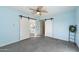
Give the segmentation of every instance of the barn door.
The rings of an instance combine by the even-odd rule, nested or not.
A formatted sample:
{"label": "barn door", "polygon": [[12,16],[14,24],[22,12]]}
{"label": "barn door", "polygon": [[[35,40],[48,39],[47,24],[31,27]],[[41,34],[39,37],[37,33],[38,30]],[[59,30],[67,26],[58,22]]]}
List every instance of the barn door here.
{"label": "barn door", "polygon": [[53,37],[53,21],[51,20],[46,20],[45,23],[45,36],[52,37]]}
{"label": "barn door", "polygon": [[26,18],[22,17],[20,20],[20,40],[26,39],[30,37],[30,29],[29,22],[28,18]]}

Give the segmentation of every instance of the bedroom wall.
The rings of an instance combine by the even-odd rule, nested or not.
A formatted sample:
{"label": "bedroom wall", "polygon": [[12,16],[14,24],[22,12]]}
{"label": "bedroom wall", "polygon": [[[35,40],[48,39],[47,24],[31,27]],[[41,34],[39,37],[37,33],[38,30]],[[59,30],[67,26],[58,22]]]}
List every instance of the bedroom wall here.
{"label": "bedroom wall", "polygon": [[76,38],[76,42],[79,48],[79,7],[77,7],[76,10],[76,21],[77,29]]}
{"label": "bedroom wall", "polygon": [[53,37],[56,38],[63,40],[64,40],[68,41],[68,37],[69,31],[68,32],[69,28],[69,25],[75,25],[75,10],[71,10],[73,11],[69,11],[55,15],[53,18],[54,18],[53,23]]}
{"label": "bedroom wall", "polygon": [[[15,42],[19,41],[19,19],[20,19],[18,15],[24,15],[28,16],[26,14],[20,11],[18,11],[9,7],[0,7],[0,46],[2,46]],[[69,25],[73,25],[77,23],[78,26],[79,24],[79,16],[78,18],[79,12],[79,7],[75,10],[77,11],[74,10],[61,13],[58,14],[52,17],[54,18],[53,22],[53,36],[51,37],[57,38],[63,40],[68,40],[68,31]],[[78,34],[79,36],[79,31],[77,31],[76,40],[76,41],[79,46],[79,37]],[[39,28],[38,25],[35,27],[37,27],[36,32],[39,32]],[[37,20],[36,24],[40,24],[39,23],[39,20]],[[40,17],[35,17],[38,19],[40,19]],[[48,17],[50,17],[49,15]],[[76,22],[75,20],[76,18]]]}
{"label": "bedroom wall", "polygon": [[19,19],[20,19],[18,15],[22,14],[26,15],[25,14],[19,11],[13,9],[9,7],[0,7],[0,47],[11,43],[19,41]]}
{"label": "bedroom wall", "polygon": [[[53,24],[52,27],[53,25],[53,30],[51,35],[49,36],[53,36],[51,37],[55,38],[68,41],[69,27],[69,25],[75,25],[76,24],[76,20],[74,19],[76,19],[75,15],[76,17],[75,12],[76,14],[76,9],[73,10],[64,12],[56,14],[57,15],[52,15],[41,17],[41,19],[43,19],[48,18],[46,19],[53,17],[54,18],[52,24]],[[37,27],[36,31],[39,32],[39,24],[38,26],[39,21],[35,22],[37,23]],[[37,18],[39,19],[38,16]],[[71,41],[73,41],[72,39]],[[50,23],[49,24],[50,26]]]}

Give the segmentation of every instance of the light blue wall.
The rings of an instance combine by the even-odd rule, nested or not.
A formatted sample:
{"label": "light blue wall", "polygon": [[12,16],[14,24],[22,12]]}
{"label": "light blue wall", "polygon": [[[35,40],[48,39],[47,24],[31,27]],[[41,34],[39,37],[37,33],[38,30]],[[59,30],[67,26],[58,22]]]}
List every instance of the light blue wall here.
{"label": "light blue wall", "polygon": [[76,18],[77,30],[76,38],[76,42],[79,48],[79,7],[77,7],[76,12]]}
{"label": "light blue wall", "polygon": [[68,11],[63,13],[57,14],[57,15],[52,18],[54,18],[53,23],[53,37],[56,38],[68,41],[68,37],[69,31],[68,32],[69,28],[69,25],[74,25],[75,23],[75,10],[71,10],[73,11]]}
{"label": "light blue wall", "polygon": [[20,19],[18,15],[23,14],[25,14],[21,12],[10,8],[11,7],[0,7],[0,46],[3,46],[14,42],[19,41],[19,19]]}
{"label": "light blue wall", "polygon": [[[76,12],[76,10],[75,9],[73,10],[64,12],[57,14],[54,16],[50,15],[45,17],[42,17],[41,20],[43,18],[44,19],[45,18],[49,19],[47,18],[53,17],[54,18],[53,21],[53,37],[51,34],[52,37],[57,38],[59,39],[68,41],[69,29],[69,25],[75,25],[76,21],[76,16],[75,18],[76,14],[75,16]],[[38,22],[37,20],[37,27],[38,27],[39,20]],[[37,28],[37,32],[39,31],[39,28]],[[40,18],[37,18],[39,19],[40,19]],[[73,40],[72,39],[72,41],[73,41]]]}
{"label": "light blue wall", "polygon": [[[19,41],[19,19],[20,19],[18,15],[22,14],[20,15],[26,15],[26,14],[20,11],[18,11],[9,7],[0,7],[0,46],[2,46],[15,42]],[[68,40],[68,31],[69,25],[72,25],[77,24],[78,26],[79,27],[79,15],[78,17],[79,13],[79,7],[75,10],[77,11],[74,10],[70,11],[55,15],[53,18],[54,18],[53,27],[53,37],[56,38],[64,40]],[[78,29],[76,39],[77,44],[79,45],[79,28]],[[38,17],[35,18],[40,19]],[[38,33],[38,29],[37,27],[37,31]]]}

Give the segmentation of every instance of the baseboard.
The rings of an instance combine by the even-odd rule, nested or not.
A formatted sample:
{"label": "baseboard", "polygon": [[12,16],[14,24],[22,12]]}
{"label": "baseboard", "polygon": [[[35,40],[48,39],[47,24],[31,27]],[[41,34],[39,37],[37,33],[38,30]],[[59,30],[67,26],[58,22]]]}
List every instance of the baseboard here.
{"label": "baseboard", "polygon": [[[4,47],[9,45],[12,44],[25,40],[25,39],[21,40],[19,39],[18,41],[12,42],[9,43],[1,46],[0,47]],[[30,39],[28,38],[27,38],[26,39]]]}
{"label": "baseboard", "polygon": [[53,37],[45,36],[47,37],[57,39],[58,40],[67,41],[69,40],[58,39],[60,38]]}
{"label": "baseboard", "polygon": [[11,42],[0,46],[0,47],[4,47],[9,45],[12,44],[19,42],[20,41],[14,41],[16,42]]}
{"label": "baseboard", "polygon": [[79,44],[77,42],[76,44],[79,49]]}

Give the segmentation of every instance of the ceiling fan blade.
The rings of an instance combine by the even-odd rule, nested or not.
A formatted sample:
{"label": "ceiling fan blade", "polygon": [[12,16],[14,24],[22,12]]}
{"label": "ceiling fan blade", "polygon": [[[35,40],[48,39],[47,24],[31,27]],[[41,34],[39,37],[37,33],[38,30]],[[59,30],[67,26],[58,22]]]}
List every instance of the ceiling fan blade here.
{"label": "ceiling fan blade", "polygon": [[44,7],[43,6],[39,6],[40,9]]}
{"label": "ceiling fan blade", "polygon": [[44,6],[39,6],[38,5],[37,10],[41,10],[43,7]]}
{"label": "ceiling fan blade", "polygon": [[28,8],[31,10],[35,10],[36,9]]}
{"label": "ceiling fan blade", "polygon": [[33,11],[30,13],[35,14],[42,15],[43,13],[47,13],[49,12],[45,9],[43,9],[43,6],[37,6],[37,8],[36,9],[30,8],[28,9]]}
{"label": "ceiling fan blade", "polygon": [[49,12],[45,10],[41,10],[41,12],[47,13]]}
{"label": "ceiling fan blade", "polygon": [[38,12],[34,11],[30,13],[35,14]]}
{"label": "ceiling fan blade", "polygon": [[43,13],[38,14],[41,16],[42,14]]}

